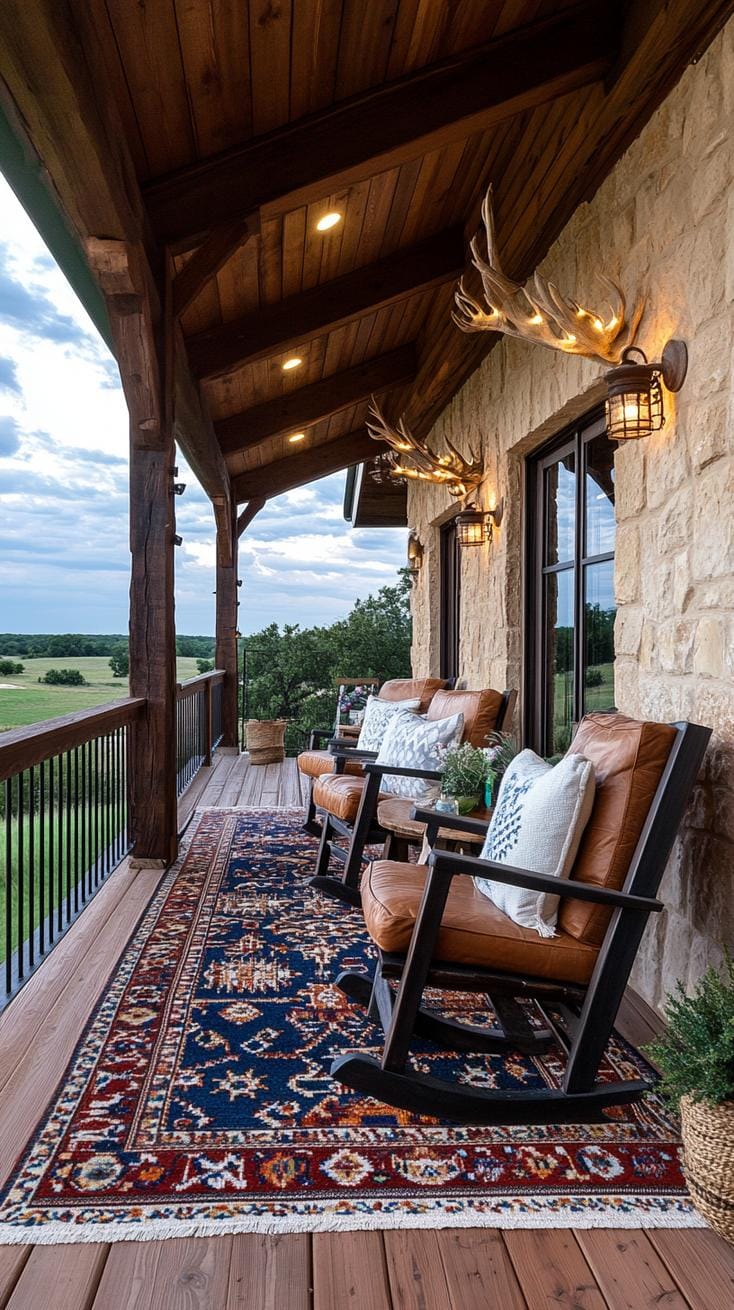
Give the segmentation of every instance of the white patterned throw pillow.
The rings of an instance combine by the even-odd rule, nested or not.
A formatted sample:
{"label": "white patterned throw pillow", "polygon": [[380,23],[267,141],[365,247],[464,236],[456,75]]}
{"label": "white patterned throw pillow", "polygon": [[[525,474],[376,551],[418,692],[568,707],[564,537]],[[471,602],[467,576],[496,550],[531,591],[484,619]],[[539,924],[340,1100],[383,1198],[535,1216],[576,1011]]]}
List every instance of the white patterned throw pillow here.
{"label": "white patterned throw pillow", "polygon": [[[594,803],[595,783],[593,764],[578,754],[568,754],[555,767],[548,764],[531,750],[523,750],[511,763],[503,776],[495,808],[480,858],[560,878],[569,877],[577,853],[581,837]],[[516,887],[490,879],[475,878],[476,887],[518,925],[536,930],[542,937],[554,937],[560,897]]]}
{"label": "white patterned throw pillow", "polygon": [[[462,713],[438,720],[428,721],[416,715],[404,712],[392,718],[379,751],[376,763],[423,770],[437,771],[441,765],[440,749],[458,746],[463,733],[464,717]],[[426,779],[386,774],[381,778],[381,791],[414,799],[424,803],[440,795],[440,784]]]}
{"label": "white patterned throw pillow", "polygon": [[390,702],[371,695],[367,701],[363,720],[357,744],[359,750],[379,751],[387,729],[395,714],[402,710],[413,712],[418,712],[421,703],[419,698]]}

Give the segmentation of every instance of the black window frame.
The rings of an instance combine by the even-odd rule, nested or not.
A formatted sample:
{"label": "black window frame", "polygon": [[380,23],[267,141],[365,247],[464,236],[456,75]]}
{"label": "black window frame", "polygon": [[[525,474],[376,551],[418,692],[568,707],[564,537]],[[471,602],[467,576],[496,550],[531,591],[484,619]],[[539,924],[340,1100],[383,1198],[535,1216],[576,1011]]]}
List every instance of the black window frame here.
{"label": "black window frame", "polygon": [[461,585],[461,548],[458,537],[456,517],[453,517],[439,527],[440,611],[439,652],[439,677],[447,679],[457,679],[460,675]]}
{"label": "black window frame", "polygon": [[[584,603],[585,576],[589,566],[615,560],[615,550],[586,554],[586,535],[587,485],[584,446],[607,431],[604,410],[594,408],[526,459],[525,505],[526,509],[526,559],[527,569],[525,615],[525,693],[524,740],[540,754],[547,755],[552,748],[551,726],[547,720],[547,684],[545,676],[546,648],[545,578],[551,573],[572,572],[574,605],[573,676],[572,721],[579,722],[584,711],[586,633],[586,611]],[[545,471],[567,453],[575,455],[576,482],[574,558],[557,564],[545,564],[546,519]]]}

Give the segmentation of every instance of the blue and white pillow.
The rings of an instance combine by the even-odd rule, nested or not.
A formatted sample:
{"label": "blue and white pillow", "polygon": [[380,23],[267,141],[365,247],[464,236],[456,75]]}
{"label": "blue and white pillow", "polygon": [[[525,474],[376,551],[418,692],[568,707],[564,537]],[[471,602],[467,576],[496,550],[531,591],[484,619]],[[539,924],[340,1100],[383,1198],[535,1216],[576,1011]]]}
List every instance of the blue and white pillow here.
{"label": "blue and white pillow", "polygon": [[[594,807],[595,777],[592,763],[579,754],[567,754],[557,765],[551,766],[529,749],[515,757],[503,776],[496,804],[480,858],[559,878],[567,878],[571,872],[583,831]],[[542,937],[554,937],[560,898],[554,895],[516,887],[490,879],[475,878],[475,886],[519,926],[535,929]]]}
{"label": "blue and white pillow", "polygon": [[387,729],[395,714],[402,710],[417,713],[421,703],[419,698],[399,701],[388,701],[372,696],[367,699],[363,721],[356,746],[361,750],[379,751]]}
{"label": "blue and white pillow", "polygon": [[[463,734],[464,717],[462,712],[443,719],[430,721],[411,713],[401,712],[391,720],[378,754],[377,763],[422,770],[438,771],[441,767],[441,751],[459,745]],[[414,777],[385,774],[381,780],[381,790],[399,796],[411,798],[424,803],[440,795],[440,783]]]}

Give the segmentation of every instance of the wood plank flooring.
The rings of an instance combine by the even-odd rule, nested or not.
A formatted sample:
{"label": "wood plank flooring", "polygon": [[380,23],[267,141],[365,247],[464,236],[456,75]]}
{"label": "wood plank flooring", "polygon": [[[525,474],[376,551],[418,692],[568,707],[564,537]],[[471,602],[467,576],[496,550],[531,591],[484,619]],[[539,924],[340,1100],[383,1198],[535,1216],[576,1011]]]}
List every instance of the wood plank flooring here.
{"label": "wood plank flooring", "polygon": [[[637,1310],[664,1305],[672,1310],[723,1310],[734,1303],[734,1250],[709,1230],[544,1230],[446,1229],[325,1233],[276,1236],[247,1234],[217,1238],[40,1247],[0,1247],[0,1310],[240,1310],[506,1310]],[[124,862],[0,1019],[0,1182],[5,1180],[22,1142],[29,1136],[111,971],[161,875],[132,872]],[[210,769],[202,770],[180,803],[179,824],[183,829],[196,807],[299,806],[305,798],[293,759],[281,766],[251,767],[245,756],[219,755]],[[637,1045],[653,1034],[656,1016],[631,992],[620,1010],[619,1028]]]}

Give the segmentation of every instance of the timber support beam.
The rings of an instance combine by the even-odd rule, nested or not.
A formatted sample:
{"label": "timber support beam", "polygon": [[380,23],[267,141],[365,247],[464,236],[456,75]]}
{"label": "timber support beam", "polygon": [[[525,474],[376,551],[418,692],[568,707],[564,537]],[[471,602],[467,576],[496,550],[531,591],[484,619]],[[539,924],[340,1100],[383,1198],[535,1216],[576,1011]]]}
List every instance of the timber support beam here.
{"label": "timber support beam", "polygon": [[238,735],[238,590],[237,567],[238,562],[236,505],[230,499],[213,501],[216,525],[216,606],[215,657],[216,667],[224,671],[225,677],[222,689],[222,734],[221,745],[226,748],[237,748],[239,744]]}

